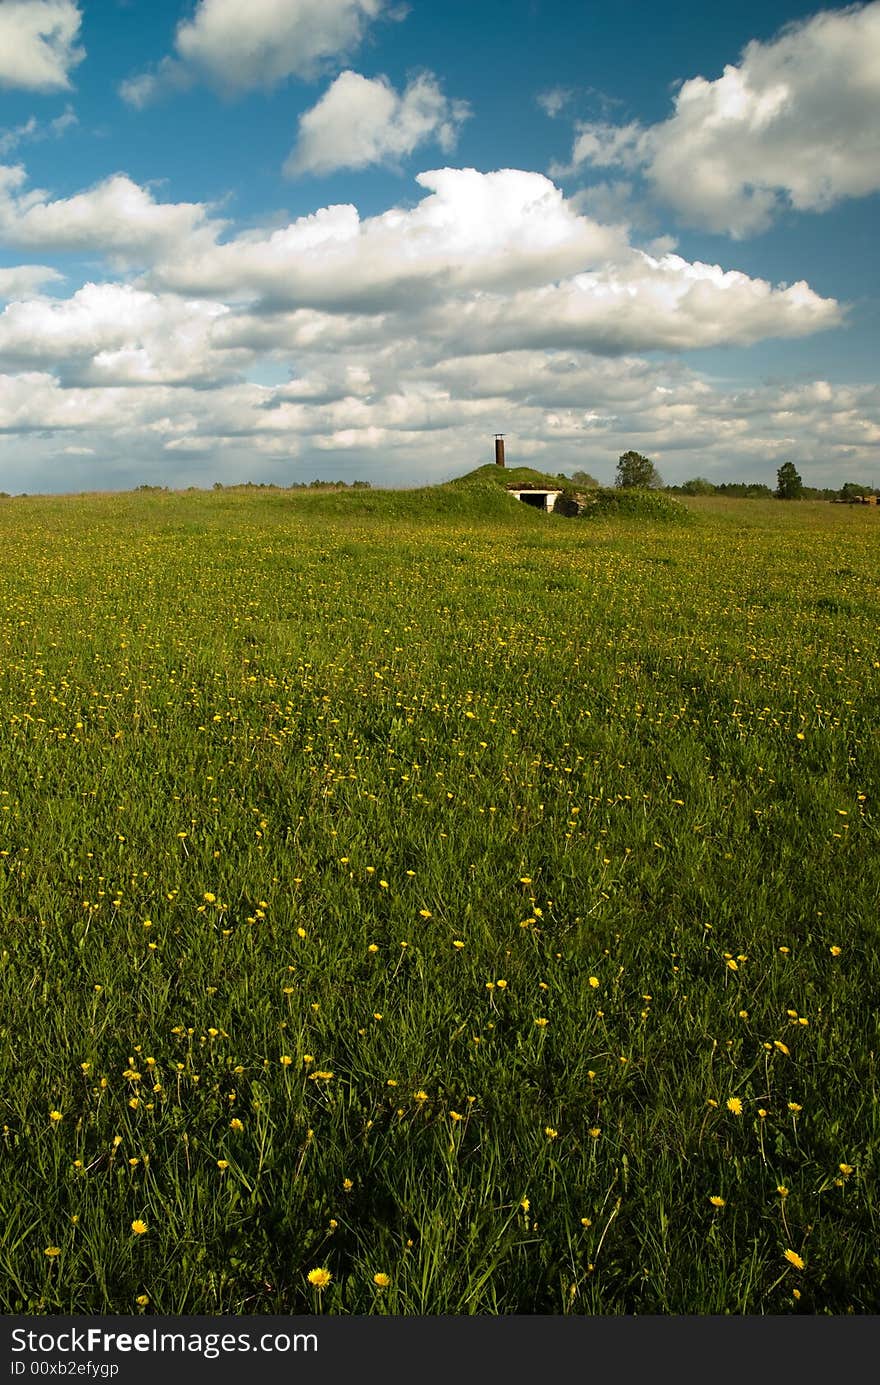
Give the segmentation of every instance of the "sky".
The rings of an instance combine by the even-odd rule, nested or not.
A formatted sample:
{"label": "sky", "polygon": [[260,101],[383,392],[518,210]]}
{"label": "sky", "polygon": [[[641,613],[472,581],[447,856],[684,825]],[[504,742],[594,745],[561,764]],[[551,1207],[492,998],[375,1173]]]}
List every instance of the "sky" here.
{"label": "sky", "polygon": [[650,456],[665,482],[752,480],[772,485],[787,460],[809,485],[880,484],[880,268],[880,2],[837,7],[769,0],[720,7],[656,0],[261,0],[0,0],[0,490],[13,494],[339,480],[397,488],[442,482],[494,459],[494,434],[505,434],[508,463],[563,475],[582,469],[609,485],[622,451]]}

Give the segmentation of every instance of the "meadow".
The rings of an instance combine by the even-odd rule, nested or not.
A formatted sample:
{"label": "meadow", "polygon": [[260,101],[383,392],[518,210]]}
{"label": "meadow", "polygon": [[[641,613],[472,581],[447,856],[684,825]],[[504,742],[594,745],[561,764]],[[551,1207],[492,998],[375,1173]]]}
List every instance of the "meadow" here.
{"label": "meadow", "polygon": [[4,1313],[863,1314],[880,1309],[878,1038],[880,515],[865,508],[805,502],[688,501],[689,524],[613,514],[567,520],[519,505],[485,482],[403,493],[230,489],[0,500],[0,1299]]}

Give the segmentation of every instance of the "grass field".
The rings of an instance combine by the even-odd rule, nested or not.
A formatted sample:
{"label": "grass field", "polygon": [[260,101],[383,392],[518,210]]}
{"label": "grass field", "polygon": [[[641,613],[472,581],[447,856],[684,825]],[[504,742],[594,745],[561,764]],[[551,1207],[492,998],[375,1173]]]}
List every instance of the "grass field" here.
{"label": "grass field", "polygon": [[687,525],[616,516],[567,520],[518,506],[488,481],[408,493],[237,490],[0,501],[0,1306],[5,1313],[675,1314],[877,1312],[880,1301],[878,1042],[880,515],[866,509],[815,503],[691,501]]}

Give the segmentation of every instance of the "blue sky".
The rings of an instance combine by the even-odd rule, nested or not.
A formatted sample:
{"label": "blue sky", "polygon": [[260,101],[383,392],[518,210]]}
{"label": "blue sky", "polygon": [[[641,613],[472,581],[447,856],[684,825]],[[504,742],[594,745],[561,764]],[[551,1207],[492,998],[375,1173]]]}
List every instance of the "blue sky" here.
{"label": "blue sky", "polygon": [[610,482],[619,453],[632,447],[652,457],[666,481],[753,479],[773,484],[779,464],[792,459],[808,483],[880,482],[877,229],[880,182],[880,3],[825,8],[776,0],[725,7],[623,0],[613,7],[559,0],[410,0],[0,0],[0,489],[14,493],[340,478],[401,487],[443,480],[491,459],[494,432],[506,432],[509,460],[560,473],[582,468]]}

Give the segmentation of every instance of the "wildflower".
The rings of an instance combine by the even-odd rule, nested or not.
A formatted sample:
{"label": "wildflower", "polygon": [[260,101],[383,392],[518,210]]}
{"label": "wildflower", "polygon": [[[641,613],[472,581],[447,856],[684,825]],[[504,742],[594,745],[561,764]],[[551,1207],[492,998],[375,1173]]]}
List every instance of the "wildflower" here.
{"label": "wildflower", "polygon": [[534,1021],[535,1025],[540,1028],[543,1028],[547,1026],[549,1022],[546,1017],[537,1017]]}
{"label": "wildflower", "polygon": [[735,972],[738,970],[738,966],[737,961],[730,957],[726,964],[728,969]]}
{"label": "wildflower", "polygon": [[784,1250],[784,1258],[799,1271],[805,1269],[805,1263],[803,1259],[798,1253],[791,1249]]}
{"label": "wildflower", "polygon": [[307,1275],[307,1280],[311,1285],[319,1290],[323,1290],[330,1282],[332,1278],[330,1271],[323,1267],[316,1267],[309,1271]]}
{"label": "wildflower", "polygon": [[497,988],[502,990],[507,988],[508,983],[506,979],[500,979],[496,981]]}
{"label": "wildflower", "polygon": [[390,1276],[386,1273],[382,1272],[378,1272],[373,1275],[373,1283],[380,1289],[385,1289],[391,1284]]}
{"label": "wildflower", "polygon": [[144,1307],[148,1305],[150,1301],[148,1294],[142,1294],[137,1296],[135,1300],[139,1307]]}
{"label": "wildflower", "polygon": [[530,1201],[527,1197],[523,1197],[520,1202],[520,1208],[524,1213],[528,1213],[530,1209]]}
{"label": "wildflower", "polygon": [[588,983],[591,988],[595,989],[599,987],[599,979],[595,976],[590,976],[588,979]]}
{"label": "wildflower", "polygon": [[293,1061],[292,1056],[285,1054],[280,1057],[280,1064],[286,1067],[291,1065]]}
{"label": "wildflower", "polygon": [[839,1171],[845,1176],[851,1175],[854,1171],[854,1166],[846,1163],[839,1163]]}
{"label": "wildflower", "polygon": [[830,953],[833,957],[837,957],[841,954],[842,950],[840,946],[836,945],[832,945],[829,949]]}
{"label": "wildflower", "polygon": [[600,1137],[601,1133],[601,1128],[598,1127],[588,1128],[588,1134],[592,1139],[596,1140]]}
{"label": "wildflower", "polygon": [[776,1190],[779,1196],[784,1199],[789,1196],[789,1190],[787,1186],[781,1184],[778,1185]]}
{"label": "wildflower", "polygon": [[544,1133],[549,1140],[555,1140],[558,1136],[558,1131],[550,1126],[544,1127]]}
{"label": "wildflower", "polygon": [[307,1066],[314,1062],[314,1056],[310,1054],[303,1054],[302,1061]]}
{"label": "wildflower", "polygon": [[347,1192],[351,1191],[354,1185],[352,1180],[347,1177],[343,1179],[343,1190]]}
{"label": "wildflower", "polygon": [[764,1120],[768,1116],[768,1112],[766,1108],[758,1108],[758,1115],[760,1119]]}
{"label": "wildflower", "polygon": [[61,1248],[54,1245],[50,1245],[45,1248],[44,1253],[47,1257],[51,1259],[55,1258],[61,1254]]}
{"label": "wildflower", "polygon": [[449,1115],[451,1120],[455,1123],[459,1122],[464,1118],[461,1114],[453,1110],[450,1110]]}
{"label": "wildflower", "polygon": [[452,945],[455,949],[460,950],[464,948],[465,944],[462,940],[454,940]]}
{"label": "wildflower", "polygon": [[306,931],[301,925],[296,929],[297,935],[300,939],[304,939],[307,935]]}
{"label": "wildflower", "polygon": [[203,895],[203,899],[208,903],[214,903],[216,900],[216,895],[211,892],[205,892]]}
{"label": "wildflower", "polygon": [[786,1045],[780,1041],[777,1040],[773,1042],[775,1048],[786,1056],[790,1056],[790,1051]]}
{"label": "wildflower", "polygon": [[217,1160],[217,1167],[221,1172],[226,1170],[229,1166],[229,1161],[221,1158]]}
{"label": "wildflower", "polygon": [[146,1234],[148,1230],[147,1224],[142,1219],[135,1219],[131,1224],[131,1229],[134,1234],[138,1236]]}
{"label": "wildflower", "polygon": [[592,1219],[585,1217],[580,1218],[581,1224],[584,1228],[589,1228],[592,1224]]}
{"label": "wildflower", "polygon": [[239,1118],[235,1117],[230,1121],[230,1129],[237,1131],[243,1130],[243,1123]]}
{"label": "wildflower", "polygon": [[737,1116],[742,1114],[743,1107],[741,1099],[737,1097],[732,1097],[727,1100],[726,1105],[728,1111]]}
{"label": "wildflower", "polygon": [[748,1020],[749,1016],[749,1011],[744,1009],[738,1012],[739,1016],[742,1020]]}
{"label": "wildflower", "polygon": [[713,1195],[708,1198],[712,1206],[719,1209],[724,1207],[726,1205],[726,1201],[723,1197],[716,1195]]}
{"label": "wildflower", "polygon": [[375,943],[371,943],[367,949],[368,953],[373,954],[377,953],[379,949]]}
{"label": "wildflower", "polygon": [[54,1109],[49,1112],[49,1120],[53,1122],[53,1123],[61,1121],[63,1118],[62,1112]]}
{"label": "wildflower", "polygon": [[795,1102],[788,1102],[788,1108],[792,1113],[797,1114],[803,1109],[801,1105]]}

